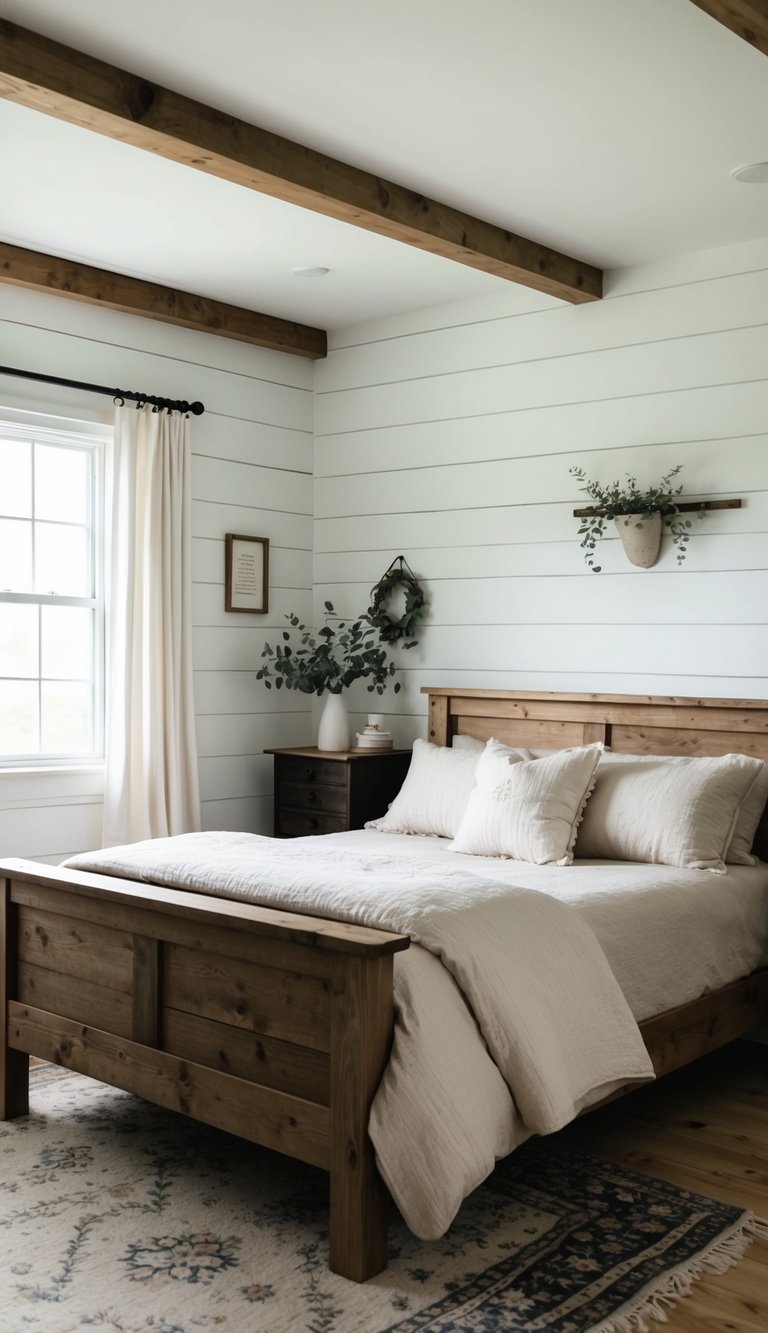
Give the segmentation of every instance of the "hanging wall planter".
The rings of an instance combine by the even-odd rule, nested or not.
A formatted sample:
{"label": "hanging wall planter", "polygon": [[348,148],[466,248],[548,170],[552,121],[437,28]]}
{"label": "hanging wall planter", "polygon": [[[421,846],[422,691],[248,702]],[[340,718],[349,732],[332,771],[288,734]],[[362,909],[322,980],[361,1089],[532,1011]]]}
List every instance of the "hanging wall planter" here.
{"label": "hanging wall planter", "polygon": [[617,516],[614,522],[628,560],[634,565],[643,568],[650,568],[656,563],[660,550],[663,526],[661,513],[639,513]]}
{"label": "hanging wall planter", "polygon": [[[683,486],[673,487],[672,482],[683,466],[677,465],[666,473],[657,484],[644,491],[639,488],[636,478],[628,474],[625,483],[617,481],[604,485],[589,479],[583,469],[573,466],[570,471],[582,484],[580,488],[593,502],[594,506],[573,512],[582,520],[579,532],[586,563],[595,573],[602,570],[594,561],[597,544],[605,535],[608,520],[613,519],[629,560],[636,566],[649,568],[657,561],[664,528],[668,532],[677,550],[677,564],[683,564],[692,523],[685,515],[692,510],[702,517],[706,508],[715,507],[719,503],[682,504],[678,502]],[[719,502],[736,506],[739,502]]]}

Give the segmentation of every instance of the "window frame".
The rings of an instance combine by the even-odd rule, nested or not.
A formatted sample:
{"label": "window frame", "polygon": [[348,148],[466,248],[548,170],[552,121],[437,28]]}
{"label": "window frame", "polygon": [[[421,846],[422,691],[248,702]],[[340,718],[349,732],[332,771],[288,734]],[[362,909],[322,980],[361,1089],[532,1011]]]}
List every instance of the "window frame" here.
{"label": "window frame", "polygon": [[[89,531],[90,597],[77,597],[61,594],[0,592],[0,605],[67,606],[82,607],[92,612],[91,674],[92,746],[88,751],[57,751],[0,755],[0,776],[103,770],[104,755],[106,595],[107,557],[105,546],[105,502],[107,471],[110,461],[109,449],[113,436],[112,430],[103,424],[32,412],[24,412],[0,403],[0,434],[2,438],[26,441],[32,444],[80,450],[89,457]],[[38,655],[38,674],[36,678],[38,685],[38,711],[40,707],[41,660]]]}

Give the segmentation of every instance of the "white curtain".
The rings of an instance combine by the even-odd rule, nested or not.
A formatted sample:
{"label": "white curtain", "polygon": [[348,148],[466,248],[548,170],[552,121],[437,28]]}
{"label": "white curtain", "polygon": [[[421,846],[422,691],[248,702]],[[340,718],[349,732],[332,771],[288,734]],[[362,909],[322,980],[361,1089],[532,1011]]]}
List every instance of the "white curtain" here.
{"label": "white curtain", "polygon": [[200,829],[200,807],[194,721],[191,644],[190,422],[183,414],[127,405],[116,409],[111,522],[107,646],[106,763],[103,838],[106,846]]}

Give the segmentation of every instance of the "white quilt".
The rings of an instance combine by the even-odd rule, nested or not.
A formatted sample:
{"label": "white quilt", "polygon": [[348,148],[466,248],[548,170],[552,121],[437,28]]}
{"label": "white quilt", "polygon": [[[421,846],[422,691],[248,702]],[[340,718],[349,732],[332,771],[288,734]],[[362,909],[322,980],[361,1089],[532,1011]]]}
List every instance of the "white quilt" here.
{"label": "white quilt", "polygon": [[68,865],[406,933],[417,946],[395,957],[396,1030],[392,1057],[373,1106],[370,1129],[381,1171],[410,1228],[425,1240],[443,1235],[465,1196],[490,1172],[496,1159],[531,1133],[551,1133],[618,1086],[654,1076],[634,1018],[592,930],[574,909],[543,893],[479,876],[458,863],[448,865],[383,854],[379,838],[370,852],[336,838],[281,841],[242,833],[208,833],[156,840],[74,857]]}

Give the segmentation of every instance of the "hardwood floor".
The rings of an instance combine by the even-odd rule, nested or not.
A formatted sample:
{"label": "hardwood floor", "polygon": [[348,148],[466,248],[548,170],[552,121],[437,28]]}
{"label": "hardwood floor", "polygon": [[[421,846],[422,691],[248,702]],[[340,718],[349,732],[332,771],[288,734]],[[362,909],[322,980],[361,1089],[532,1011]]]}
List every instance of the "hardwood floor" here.
{"label": "hardwood floor", "polygon": [[[665,1178],[683,1187],[753,1211],[768,1220],[768,1045],[739,1041],[685,1069],[575,1122],[560,1134],[561,1140],[653,1176]],[[768,1243],[754,1241],[743,1260],[723,1275],[706,1277],[696,1283],[692,1294],[670,1312],[669,1323],[657,1326],[666,1333],[765,1333],[768,1328]]]}

